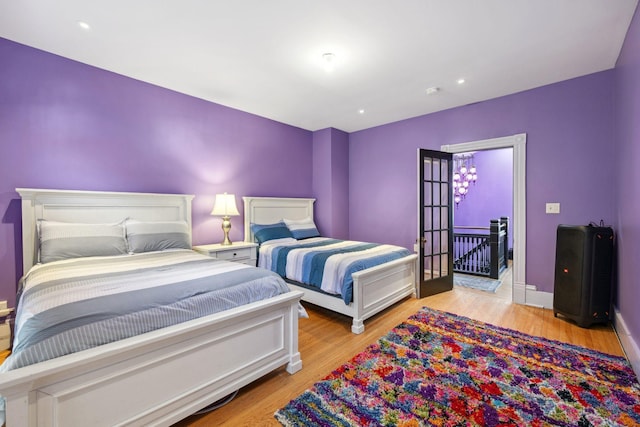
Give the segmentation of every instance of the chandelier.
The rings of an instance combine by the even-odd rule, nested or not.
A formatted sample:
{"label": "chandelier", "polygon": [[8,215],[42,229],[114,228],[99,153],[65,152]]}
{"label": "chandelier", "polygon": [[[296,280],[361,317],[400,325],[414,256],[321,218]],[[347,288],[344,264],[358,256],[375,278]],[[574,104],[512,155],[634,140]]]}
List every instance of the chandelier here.
{"label": "chandelier", "polygon": [[454,154],[453,159],[453,193],[456,206],[465,198],[469,191],[472,183],[475,184],[477,177],[477,170],[474,163],[474,153],[463,153],[461,154]]}

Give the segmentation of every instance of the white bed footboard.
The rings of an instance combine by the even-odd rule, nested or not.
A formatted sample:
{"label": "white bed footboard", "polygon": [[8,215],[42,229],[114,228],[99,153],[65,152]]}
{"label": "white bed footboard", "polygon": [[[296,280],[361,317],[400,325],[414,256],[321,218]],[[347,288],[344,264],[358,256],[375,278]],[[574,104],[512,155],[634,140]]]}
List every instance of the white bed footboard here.
{"label": "white bed footboard", "polygon": [[364,270],[353,274],[354,285],[353,289],[354,295],[353,299],[354,311],[352,329],[355,334],[364,332],[364,320],[370,317],[406,297],[415,294],[415,276],[417,255],[413,254],[406,257]]}
{"label": "white bed footboard", "polygon": [[285,365],[288,373],[295,373],[302,367],[298,346],[298,302],[301,296],[300,292],[291,292],[276,297],[138,336],[4,373],[0,375],[0,394],[6,398],[6,414],[7,426],[71,426],[170,425],[277,368]]}
{"label": "white bed footboard", "polygon": [[413,254],[406,257],[365,270],[353,274],[353,302],[347,305],[341,298],[315,291],[289,283],[290,288],[303,292],[302,300],[345,315],[352,318],[351,331],[356,334],[364,332],[364,321],[374,315],[404,298],[415,294],[415,272],[417,255]]}

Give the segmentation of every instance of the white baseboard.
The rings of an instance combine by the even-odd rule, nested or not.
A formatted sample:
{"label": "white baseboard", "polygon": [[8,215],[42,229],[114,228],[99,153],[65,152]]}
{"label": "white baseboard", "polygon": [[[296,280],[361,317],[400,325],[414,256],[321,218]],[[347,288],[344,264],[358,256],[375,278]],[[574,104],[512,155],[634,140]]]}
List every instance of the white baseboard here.
{"label": "white baseboard", "polygon": [[536,286],[530,285],[525,285],[525,304],[527,305],[549,309],[553,309],[553,293],[547,292],[538,291]]}
{"label": "white baseboard", "polygon": [[616,308],[615,310],[614,323],[614,327],[624,351],[637,377],[640,378],[640,348],[632,335],[631,335],[621,314]]}
{"label": "white baseboard", "polygon": [[550,309],[553,309],[553,293],[537,291],[537,287],[533,285],[529,285],[522,283],[515,283],[514,281],[513,286],[512,301],[515,303]]}
{"label": "white baseboard", "polygon": [[519,304],[525,304],[526,302],[526,285],[522,283],[518,283],[514,281],[512,285],[512,302]]}

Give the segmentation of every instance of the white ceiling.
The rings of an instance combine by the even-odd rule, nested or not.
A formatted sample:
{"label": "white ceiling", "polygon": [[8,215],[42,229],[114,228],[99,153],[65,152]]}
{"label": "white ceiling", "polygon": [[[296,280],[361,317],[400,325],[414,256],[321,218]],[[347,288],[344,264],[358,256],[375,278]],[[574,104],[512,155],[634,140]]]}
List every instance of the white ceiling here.
{"label": "white ceiling", "polygon": [[[638,0],[226,0],[0,0],[0,36],[5,38],[153,84],[309,130],[331,127],[350,132],[509,94],[614,67]],[[326,73],[322,65],[322,53],[335,53],[335,70]],[[84,20],[92,29],[83,31],[76,23]],[[441,88],[434,96],[425,94],[428,87]],[[467,79],[463,85],[456,84],[459,78]]]}

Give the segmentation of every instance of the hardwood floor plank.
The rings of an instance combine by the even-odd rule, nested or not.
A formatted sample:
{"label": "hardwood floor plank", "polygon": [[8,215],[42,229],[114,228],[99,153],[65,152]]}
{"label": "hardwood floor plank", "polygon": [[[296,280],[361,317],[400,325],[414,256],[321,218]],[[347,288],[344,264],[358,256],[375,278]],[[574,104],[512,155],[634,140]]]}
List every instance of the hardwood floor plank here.
{"label": "hardwood floor plank", "polygon": [[357,336],[350,332],[351,322],[349,318],[305,303],[311,319],[300,319],[299,341],[303,364],[303,369],[294,375],[290,375],[282,368],[241,389],[235,399],[225,406],[211,413],[192,417],[182,421],[176,426],[279,426],[273,416],[274,412],[386,333],[424,306],[453,313],[526,333],[582,346],[614,355],[624,355],[616,335],[610,325],[595,325],[590,328],[580,328],[576,324],[561,318],[554,318],[552,310],[514,304],[508,298],[509,292],[501,291],[502,296],[474,290],[455,287],[452,291],[421,299],[407,298],[365,322],[365,332]]}

